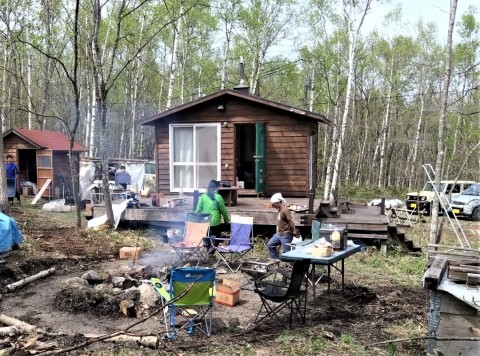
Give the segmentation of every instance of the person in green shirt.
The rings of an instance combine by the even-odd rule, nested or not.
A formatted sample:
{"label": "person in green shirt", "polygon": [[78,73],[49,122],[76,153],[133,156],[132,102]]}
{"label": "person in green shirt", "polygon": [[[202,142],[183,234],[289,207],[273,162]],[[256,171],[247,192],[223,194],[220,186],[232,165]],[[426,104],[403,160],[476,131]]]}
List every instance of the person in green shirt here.
{"label": "person in green shirt", "polygon": [[[218,194],[218,182],[215,180],[210,180],[207,191],[201,196],[198,202],[195,212],[198,213],[205,213],[211,215],[210,227],[210,231],[209,235],[212,236],[220,237],[223,230],[221,223],[222,221],[222,215],[225,224],[229,224],[229,217],[228,212],[226,208],[224,200],[220,194]],[[213,256],[214,248],[209,248],[209,254]],[[215,243],[214,241],[215,246],[218,246],[219,240]]]}

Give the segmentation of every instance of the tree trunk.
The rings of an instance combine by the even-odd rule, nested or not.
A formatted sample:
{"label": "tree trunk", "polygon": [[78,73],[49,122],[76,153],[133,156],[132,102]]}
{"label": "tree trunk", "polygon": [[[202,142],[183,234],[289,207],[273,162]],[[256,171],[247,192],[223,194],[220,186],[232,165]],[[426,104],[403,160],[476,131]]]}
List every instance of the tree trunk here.
{"label": "tree trunk", "polygon": [[[444,142],[445,138],[445,123],[446,119],[449,95],[449,88],[451,77],[452,55],[452,40],[456,11],[458,0],[451,0],[450,5],[450,11],[448,32],[445,56],[445,68],[442,89],[442,96],[441,109],[439,119],[438,137],[437,146],[437,157],[435,165],[435,184],[438,191],[440,186],[440,182],[442,178],[442,169],[444,161],[445,150],[445,146]],[[435,194],[433,201],[430,238],[430,243],[435,244],[440,244],[440,236],[438,233],[438,224],[439,198]]]}

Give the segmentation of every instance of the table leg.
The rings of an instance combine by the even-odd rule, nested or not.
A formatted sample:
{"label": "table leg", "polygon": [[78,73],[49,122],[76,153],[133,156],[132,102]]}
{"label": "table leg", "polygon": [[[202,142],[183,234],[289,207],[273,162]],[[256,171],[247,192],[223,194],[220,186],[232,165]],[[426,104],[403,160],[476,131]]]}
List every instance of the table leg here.
{"label": "table leg", "polygon": [[342,268],[341,272],[342,282],[342,294],[344,291],[344,259],[341,260]]}
{"label": "table leg", "polygon": [[330,264],[327,265],[328,283],[328,290],[330,291],[331,280],[330,276],[331,272]]}
{"label": "table leg", "polygon": [[[316,266],[312,264],[311,266],[312,270],[311,272],[312,276],[313,293],[314,303],[314,309],[316,309]],[[308,281],[307,282],[308,284]]]}

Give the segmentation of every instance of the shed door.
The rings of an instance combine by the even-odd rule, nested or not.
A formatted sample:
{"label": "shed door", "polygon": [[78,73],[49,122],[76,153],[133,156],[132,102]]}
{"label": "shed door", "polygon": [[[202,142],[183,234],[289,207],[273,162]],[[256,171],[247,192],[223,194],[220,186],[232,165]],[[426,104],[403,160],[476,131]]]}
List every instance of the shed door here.
{"label": "shed door", "polygon": [[255,126],[256,141],[255,154],[255,189],[257,194],[263,193],[264,191],[265,164],[265,123],[256,123]]}
{"label": "shed door", "polygon": [[[53,179],[53,172],[52,151],[50,150],[37,150],[37,187],[39,191],[43,186],[48,179]],[[52,195],[51,187],[53,186],[53,180],[45,190],[42,196],[47,197],[51,197]]]}

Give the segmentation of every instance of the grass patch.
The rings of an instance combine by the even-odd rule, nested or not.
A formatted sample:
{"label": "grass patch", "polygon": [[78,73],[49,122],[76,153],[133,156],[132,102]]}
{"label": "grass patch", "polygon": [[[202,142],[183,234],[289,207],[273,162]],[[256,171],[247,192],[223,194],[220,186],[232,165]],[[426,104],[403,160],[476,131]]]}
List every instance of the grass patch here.
{"label": "grass patch", "polygon": [[373,247],[368,247],[365,251],[354,255],[345,260],[347,280],[351,279],[349,271],[355,271],[355,279],[359,279],[361,284],[366,284],[373,285],[381,283],[409,286],[418,286],[425,269],[426,264],[426,260],[423,256],[418,257],[407,254],[397,249],[392,253],[383,254]]}

